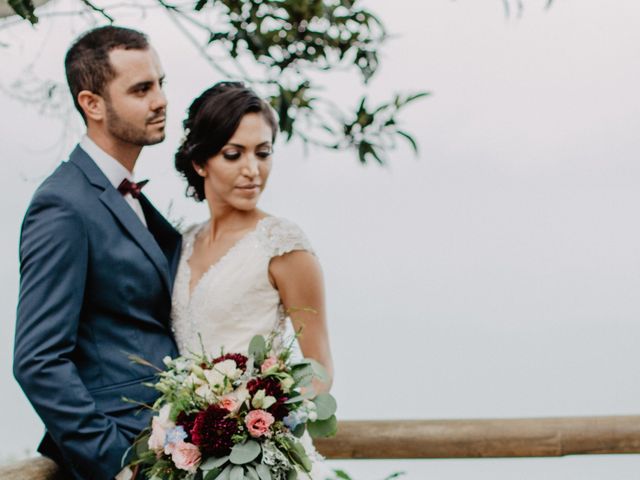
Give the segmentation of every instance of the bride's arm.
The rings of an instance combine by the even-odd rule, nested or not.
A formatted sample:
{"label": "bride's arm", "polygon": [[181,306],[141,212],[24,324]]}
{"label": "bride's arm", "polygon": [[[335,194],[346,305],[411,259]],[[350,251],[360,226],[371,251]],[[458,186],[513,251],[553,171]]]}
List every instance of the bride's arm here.
{"label": "bride's arm", "polygon": [[270,263],[269,274],[271,282],[278,291],[283,304],[290,314],[296,332],[302,329],[302,333],[299,338],[300,346],[304,357],[315,359],[325,367],[329,377],[326,383],[315,382],[314,387],[318,393],[325,392],[331,388],[333,377],[333,365],[330,348],[326,318],[324,286],[322,271],[319,263],[316,257],[307,251],[298,250],[273,258]]}

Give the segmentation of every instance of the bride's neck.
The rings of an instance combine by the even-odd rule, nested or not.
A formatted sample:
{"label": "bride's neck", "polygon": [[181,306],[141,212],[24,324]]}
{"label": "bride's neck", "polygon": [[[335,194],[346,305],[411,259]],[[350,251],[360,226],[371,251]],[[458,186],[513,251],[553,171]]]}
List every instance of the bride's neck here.
{"label": "bride's neck", "polygon": [[249,211],[234,210],[217,211],[211,210],[209,230],[211,242],[223,236],[230,233],[240,233],[253,228],[260,219],[266,217],[265,213],[257,209]]}

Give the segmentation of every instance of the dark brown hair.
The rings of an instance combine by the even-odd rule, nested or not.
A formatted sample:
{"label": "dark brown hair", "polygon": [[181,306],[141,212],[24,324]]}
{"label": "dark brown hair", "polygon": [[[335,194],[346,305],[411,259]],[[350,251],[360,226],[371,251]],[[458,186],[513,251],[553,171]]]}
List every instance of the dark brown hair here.
{"label": "dark brown hair", "polygon": [[109,25],[93,29],[81,35],[72,45],[67,52],[65,59],[65,68],[67,80],[76,108],[82,116],[86,123],[85,115],[77,100],[78,95],[81,91],[86,90],[104,96],[106,86],[115,76],[115,72],[109,60],[109,54],[113,49],[138,50],[145,50],[149,48],[148,40],[145,34],[132,29]]}
{"label": "dark brown hair", "polygon": [[204,179],[194,170],[194,165],[204,166],[208,160],[219,152],[234,134],[244,116],[249,113],[261,113],[273,131],[272,141],[275,141],[278,128],[277,122],[272,109],[268,104],[240,82],[220,82],[206,90],[197,98],[193,102],[189,108],[187,117],[183,123],[185,130],[185,138],[175,155],[175,167],[187,181],[188,185],[186,194],[198,201],[203,201],[205,197],[204,188]]}

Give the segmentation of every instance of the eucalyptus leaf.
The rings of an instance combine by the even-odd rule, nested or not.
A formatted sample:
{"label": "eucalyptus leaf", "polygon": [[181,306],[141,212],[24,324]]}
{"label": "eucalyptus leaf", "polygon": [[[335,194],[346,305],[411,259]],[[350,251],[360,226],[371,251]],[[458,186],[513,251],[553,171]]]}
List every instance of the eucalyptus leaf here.
{"label": "eucalyptus leaf", "polygon": [[234,466],[231,470],[229,478],[229,480],[244,480],[244,470],[242,466]]}
{"label": "eucalyptus leaf", "polygon": [[289,453],[294,460],[307,472],[310,472],[312,468],[312,464],[304,448],[301,443],[296,440],[291,440],[291,439],[287,442],[289,447]]}
{"label": "eucalyptus leaf", "polygon": [[301,425],[297,425],[295,429],[292,432],[293,435],[297,438],[301,438],[305,431],[306,431],[306,427],[305,424],[299,424]]}
{"label": "eucalyptus leaf", "polygon": [[258,457],[261,452],[261,448],[259,443],[254,440],[249,440],[245,443],[241,444],[236,444],[232,449],[229,458],[231,462],[236,465],[243,465],[248,463],[252,461]]}
{"label": "eucalyptus leaf", "polygon": [[249,345],[248,353],[255,358],[256,363],[261,364],[264,360],[266,358],[267,350],[265,339],[260,335],[255,335],[252,339]]}
{"label": "eucalyptus leaf", "polygon": [[217,467],[210,470],[208,471],[204,477],[204,480],[216,480],[217,478],[223,470],[223,468],[221,467]]}
{"label": "eucalyptus leaf", "polygon": [[329,437],[334,436],[337,431],[337,420],[335,416],[331,416],[331,417],[325,420],[321,420],[313,422],[309,422],[307,426],[308,431],[312,438],[318,438]]}
{"label": "eucalyptus leaf", "polygon": [[335,414],[337,407],[336,401],[332,395],[328,393],[323,393],[312,399],[316,406],[317,420],[320,421],[328,419]]}
{"label": "eucalyptus leaf", "polygon": [[216,480],[230,480],[229,476],[232,468],[232,465],[227,465],[222,471],[219,476],[214,479]]}
{"label": "eucalyptus leaf", "polygon": [[249,480],[260,480],[257,472],[255,468],[251,465],[247,465],[245,466],[246,470],[246,474],[245,477]]}
{"label": "eucalyptus leaf", "polygon": [[306,364],[301,366],[292,368],[292,376],[298,387],[299,386],[306,386],[310,384],[312,380],[314,375],[312,366],[310,364]]}
{"label": "eucalyptus leaf", "polygon": [[221,467],[229,460],[229,456],[225,456],[218,458],[212,457],[208,459],[200,465],[200,469],[204,471],[211,470],[215,468]]}
{"label": "eucalyptus leaf", "polygon": [[314,390],[312,389],[308,389],[304,394],[298,395],[289,399],[284,403],[287,404],[302,402],[303,400],[313,398],[316,394]]}
{"label": "eucalyptus leaf", "polygon": [[257,472],[260,479],[261,480],[272,480],[271,472],[270,471],[269,467],[262,463],[256,466],[256,472]]}
{"label": "eucalyptus leaf", "polygon": [[313,359],[308,359],[310,364],[313,369],[314,375],[323,382],[328,380],[329,378],[328,373],[324,366],[317,361]]}

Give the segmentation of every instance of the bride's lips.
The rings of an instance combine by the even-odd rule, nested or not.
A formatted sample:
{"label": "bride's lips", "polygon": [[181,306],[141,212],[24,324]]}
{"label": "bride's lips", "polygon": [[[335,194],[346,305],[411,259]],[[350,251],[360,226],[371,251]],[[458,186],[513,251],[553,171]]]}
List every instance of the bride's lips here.
{"label": "bride's lips", "polygon": [[240,191],[253,194],[255,193],[259,193],[261,185],[257,184],[252,184],[248,185],[236,186],[235,188]]}

